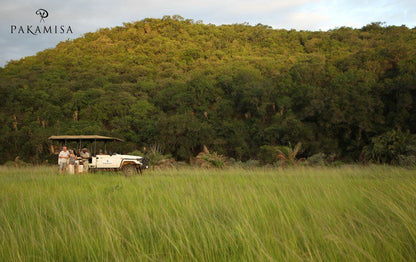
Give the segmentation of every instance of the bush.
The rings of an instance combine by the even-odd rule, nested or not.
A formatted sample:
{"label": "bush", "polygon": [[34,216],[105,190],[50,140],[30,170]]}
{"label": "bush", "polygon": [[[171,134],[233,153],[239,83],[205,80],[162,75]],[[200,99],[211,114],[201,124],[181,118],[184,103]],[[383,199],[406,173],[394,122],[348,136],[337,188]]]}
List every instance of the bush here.
{"label": "bush", "polygon": [[209,163],[214,167],[219,168],[223,168],[224,166],[224,158],[223,156],[218,154],[215,152],[213,153],[205,154],[201,156],[201,159],[204,160]]}
{"label": "bush", "polygon": [[163,154],[158,146],[151,146],[144,154],[140,151],[136,150],[129,153],[127,154],[143,156],[150,160],[150,165],[152,166],[166,165],[166,163],[170,163],[167,165],[171,165],[174,161],[171,155],[165,155]]}
{"label": "bush", "polygon": [[13,161],[8,161],[4,163],[4,166],[9,167],[15,167],[16,165],[17,164]]}
{"label": "bush", "polygon": [[243,166],[246,168],[252,168],[259,167],[261,165],[260,161],[251,159],[249,159],[249,160],[243,163]]}
{"label": "bush", "polygon": [[399,166],[410,167],[416,167],[416,156],[412,155],[410,156],[400,155],[398,158],[398,164]]}
{"label": "bush", "polygon": [[393,130],[372,138],[371,143],[363,148],[361,155],[362,160],[371,162],[380,163],[384,163],[396,165],[404,165],[411,164],[412,160],[416,155],[416,136],[412,134],[408,131],[403,133],[401,130]]}
{"label": "bush", "polygon": [[27,167],[32,165],[29,163],[27,163],[22,160],[18,157],[16,157],[14,161],[8,161],[4,163],[4,166],[11,167]]}
{"label": "bush", "polygon": [[142,152],[138,150],[135,150],[131,152],[126,153],[129,155],[142,156],[144,156],[144,152],[143,154]]}
{"label": "bush", "polygon": [[323,166],[327,164],[326,161],[326,154],[322,153],[317,153],[308,158],[307,160],[310,165],[317,166]]}
{"label": "bush", "polygon": [[263,164],[272,164],[277,161],[278,147],[276,146],[266,145],[264,145],[260,147],[259,157],[260,157],[262,165]]}

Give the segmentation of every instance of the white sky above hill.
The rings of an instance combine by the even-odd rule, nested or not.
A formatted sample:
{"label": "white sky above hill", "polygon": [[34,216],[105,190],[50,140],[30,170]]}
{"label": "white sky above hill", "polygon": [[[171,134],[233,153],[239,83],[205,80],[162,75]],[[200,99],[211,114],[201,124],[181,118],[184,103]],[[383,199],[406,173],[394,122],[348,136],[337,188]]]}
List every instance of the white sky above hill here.
{"label": "white sky above hill", "polygon": [[[205,23],[220,25],[246,22],[253,26],[260,23],[276,28],[319,31],[333,29],[343,26],[359,28],[372,22],[384,22],[388,25],[404,25],[413,29],[416,25],[416,0],[359,0],[289,0],[198,0],[194,1],[188,0],[117,0],[94,0],[90,1],[72,0],[63,1],[49,0],[1,0],[0,19],[0,63],[2,67],[9,61],[32,55],[47,48],[53,48],[61,41],[77,38],[87,32],[93,32],[100,28],[120,26],[124,22],[129,22],[141,20],[145,18],[160,18],[166,15],[173,15],[177,14],[187,19],[201,20]],[[11,25],[23,25],[26,31],[26,25],[40,26],[49,25],[70,25],[74,34],[40,34],[36,35],[11,33]],[[47,10],[49,14],[43,23],[35,12],[40,8]]]}

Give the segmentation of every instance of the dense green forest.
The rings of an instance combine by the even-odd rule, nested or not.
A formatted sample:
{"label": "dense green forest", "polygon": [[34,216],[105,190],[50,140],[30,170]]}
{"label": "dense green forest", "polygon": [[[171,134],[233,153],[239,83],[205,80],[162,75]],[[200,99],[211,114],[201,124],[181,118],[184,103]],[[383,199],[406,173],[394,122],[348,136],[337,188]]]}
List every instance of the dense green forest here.
{"label": "dense green forest", "polygon": [[206,145],[210,150],[238,160],[262,159],[264,153],[271,152],[278,147],[303,143],[299,157],[308,157],[318,154],[324,154],[335,159],[349,162],[368,161],[400,164],[415,161],[416,145],[416,28],[410,29],[404,26],[385,26],[380,23],[373,23],[358,29],[343,27],[332,30],[318,32],[274,29],[265,25],[236,24],[219,26],[186,19],[179,16],[166,16],[161,19],[146,19],[119,27],[102,29],[79,38],[59,43],[55,48],[45,50],[33,56],[10,62],[0,70],[0,162],[11,160],[18,156],[26,162],[39,163],[50,156],[47,136],[61,134],[95,134],[116,136],[124,139],[123,149],[128,152],[154,146],[177,159],[187,161]]}

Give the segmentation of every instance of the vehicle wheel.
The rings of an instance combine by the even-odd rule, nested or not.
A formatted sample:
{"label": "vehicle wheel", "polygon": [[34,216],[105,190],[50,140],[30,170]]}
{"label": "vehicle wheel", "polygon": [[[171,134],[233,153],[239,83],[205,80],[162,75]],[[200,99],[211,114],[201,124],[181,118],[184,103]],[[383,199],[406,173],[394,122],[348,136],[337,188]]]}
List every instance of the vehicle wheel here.
{"label": "vehicle wheel", "polygon": [[137,174],[137,170],[135,166],[133,165],[128,164],[124,166],[123,165],[122,169],[126,177],[131,176]]}

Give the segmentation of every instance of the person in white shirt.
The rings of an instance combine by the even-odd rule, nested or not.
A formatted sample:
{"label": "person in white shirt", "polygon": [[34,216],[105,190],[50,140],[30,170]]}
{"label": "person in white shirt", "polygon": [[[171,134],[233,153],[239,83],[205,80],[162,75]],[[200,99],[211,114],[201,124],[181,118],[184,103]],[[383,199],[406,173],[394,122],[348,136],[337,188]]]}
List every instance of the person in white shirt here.
{"label": "person in white shirt", "polygon": [[59,170],[59,174],[64,173],[66,172],[67,162],[68,159],[70,155],[69,151],[68,151],[66,146],[63,146],[62,150],[59,154],[58,159]]}

